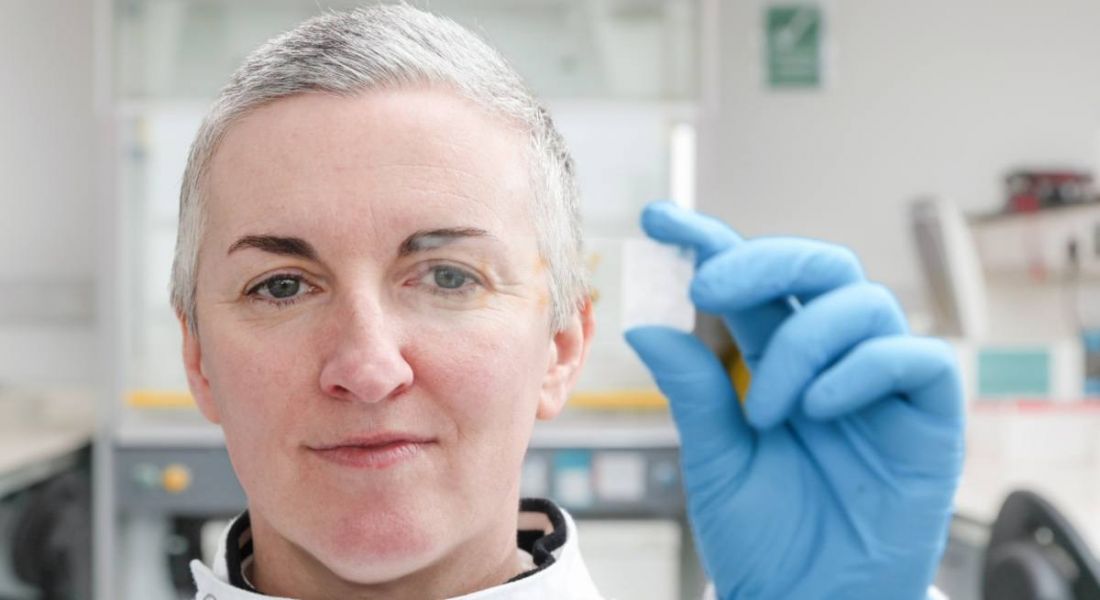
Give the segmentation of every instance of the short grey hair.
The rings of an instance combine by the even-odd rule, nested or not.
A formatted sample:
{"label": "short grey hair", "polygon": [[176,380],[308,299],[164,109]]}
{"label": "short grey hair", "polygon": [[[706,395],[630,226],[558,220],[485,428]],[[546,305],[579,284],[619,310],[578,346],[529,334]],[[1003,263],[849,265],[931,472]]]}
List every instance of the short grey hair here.
{"label": "short grey hair", "polygon": [[547,268],[552,330],[560,331],[588,293],[583,262],[579,198],[572,161],[565,144],[550,117],[506,60],[476,35],[452,21],[403,4],[370,6],[346,12],[331,12],[307,20],[289,32],[274,37],[249,55],[220,93],[202,123],[191,148],[181,187],[178,233],[171,282],[172,307],[197,335],[197,282],[198,252],[204,226],[204,179],[221,139],[236,121],[258,107],[284,97],[315,91],[350,96],[372,89],[442,84],[519,129],[526,135],[534,197],[531,208],[540,255]]}

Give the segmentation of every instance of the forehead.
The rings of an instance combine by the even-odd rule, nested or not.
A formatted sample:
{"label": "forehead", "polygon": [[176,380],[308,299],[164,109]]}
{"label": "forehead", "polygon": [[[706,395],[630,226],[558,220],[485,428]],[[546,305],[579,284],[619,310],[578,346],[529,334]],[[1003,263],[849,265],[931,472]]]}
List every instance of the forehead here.
{"label": "forehead", "polygon": [[314,93],[283,98],[258,108],[231,126],[213,157],[207,179],[206,236],[235,237],[258,229],[279,230],[294,227],[299,234],[317,233],[336,240],[342,229],[351,229],[352,239],[382,239],[412,228],[451,227],[461,222],[499,233],[528,224],[532,196],[525,138],[520,131],[451,91],[425,88],[371,91],[351,97]]}

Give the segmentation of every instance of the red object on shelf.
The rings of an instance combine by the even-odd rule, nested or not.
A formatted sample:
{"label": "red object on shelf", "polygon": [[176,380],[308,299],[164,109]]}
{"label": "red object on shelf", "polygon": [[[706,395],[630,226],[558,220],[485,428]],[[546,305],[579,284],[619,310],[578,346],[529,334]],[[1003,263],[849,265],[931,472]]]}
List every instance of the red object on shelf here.
{"label": "red object on shelf", "polygon": [[1032,213],[1047,208],[1086,203],[1093,199],[1094,194],[1092,174],[1086,172],[1045,170],[1024,170],[1011,171],[1005,178],[1006,201],[1004,207],[1006,213]]}
{"label": "red object on shelf", "polygon": [[1039,199],[1037,196],[1030,194],[1023,194],[1025,195],[1015,196],[1010,199],[1011,207],[1011,211],[1019,213],[1035,212],[1039,210],[1040,204]]}
{"label": "red object on shelf", "polygon": [[994,399],[978,399],[972,405],[974,410],[984,412],[1045,412],[1049,413],[1058,412],[1100,412],[1100,397],[1084,397],[1080,399],[1056,401],[1042,398]]}

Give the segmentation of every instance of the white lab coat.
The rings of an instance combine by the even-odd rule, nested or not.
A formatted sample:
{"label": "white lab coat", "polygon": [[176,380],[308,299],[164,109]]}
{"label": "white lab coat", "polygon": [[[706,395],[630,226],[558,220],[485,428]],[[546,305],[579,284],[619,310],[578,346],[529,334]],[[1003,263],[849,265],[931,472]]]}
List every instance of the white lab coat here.
{"label": "white lab coat", "polygon": [[[559,509],[566,523],[566,539],[564,544],[554,552],[555,560],[551,565],[527,577],[488,589],[457,597],[449,600],[605,600],[594,584],[582,559],[578,545],[576,527],[572,517],[563,509]],[[191,569],[197,590],[194,600],[296,600],[287,598],[263,595],[233,586],[229,582],[227,554],[226,550],[232,523],[223,533],[212,569],[197,560],[191,562]],[[948,600],[945,596],[933,587],[929,589],[928,600]],[[713,587],[708,586],[704,599],[715,598]]]}
{"label": "white lab coat", "polygon": [[[457,597],[451,600],[603,600],[595,586],[582,559],[578,546],[575,522],[566,511],[561,510],[566,524],[566,539],[564,544],[554,552],[555,559],[553,563],[537,572],[518,580],[488,589]],[[231,524],[223,534],[215,560],[213,570],[198,560],[191,562],[191,570],[197,589],[195,600],[293,600],[285,598],[263,595],[233,586],[229,582],[226,552]]]}

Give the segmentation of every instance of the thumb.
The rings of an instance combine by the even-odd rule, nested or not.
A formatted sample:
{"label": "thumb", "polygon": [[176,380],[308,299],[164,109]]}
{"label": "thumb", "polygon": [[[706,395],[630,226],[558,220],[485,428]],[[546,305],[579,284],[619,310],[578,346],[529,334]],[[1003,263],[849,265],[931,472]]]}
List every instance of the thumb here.
{"label": "thumb", "polygon": [[709,475],[724,478],[730,473],[740,471],[751,457],[754,434],[745,421],[740,404],[725,368],[711,350],[693,335],[670,328],[658,326],[643,326],[630,329],[625,334],[626,340],[651,372],[658,386],[669,402],[681,438],[681,453],[686,479],[711,479],[706,472],[712,469],[720,470]]}

